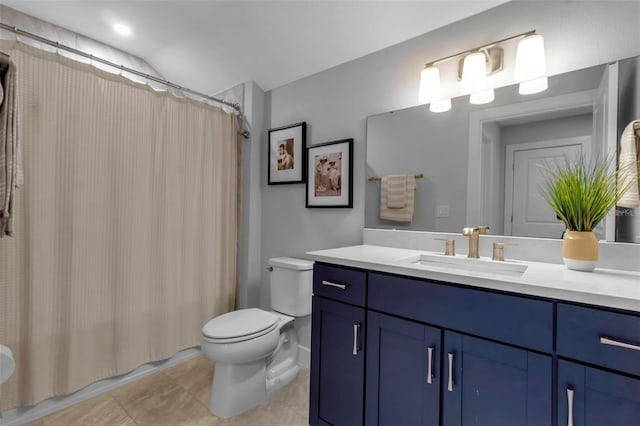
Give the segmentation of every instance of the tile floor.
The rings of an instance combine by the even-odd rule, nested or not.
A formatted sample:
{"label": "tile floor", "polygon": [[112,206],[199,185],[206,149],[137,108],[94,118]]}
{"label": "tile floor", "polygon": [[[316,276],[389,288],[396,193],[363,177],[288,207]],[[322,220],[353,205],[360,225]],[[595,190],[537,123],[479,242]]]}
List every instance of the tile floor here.
{"label": "tile floor", "polygon": [[214,363],[202,355],[185,362],[141,379],[123,387],[52,414],[29,424],[29,426],[68,426],[111,425],[115,426],[160,425],[198,426],[202,425],[223,426],[256,426],[261,425],[288,426],[303,426],[308,424],[309,370],[301,367],[299,375],[292,384],[267,401],[240,415],[224,420],[212,415],[207,408],[214,368]]}

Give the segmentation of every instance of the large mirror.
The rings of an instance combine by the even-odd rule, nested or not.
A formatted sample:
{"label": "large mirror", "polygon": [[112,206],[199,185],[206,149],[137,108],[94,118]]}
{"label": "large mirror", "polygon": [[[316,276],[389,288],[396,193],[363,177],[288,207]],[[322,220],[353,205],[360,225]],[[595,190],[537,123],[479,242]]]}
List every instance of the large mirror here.
{"label": "large mirror", "polygon": [[[468,225],[490,225],[492,234],[537,237],[560,238],[564,228],[542,198],[543,168],[531,166],[578,154],[606,153],[614,151],[625,121],[640,117],[640,99],[638,79],[639,57],[549,77],[549,89],[541,93],[525,96],[519,95],[517,85],[496,89],[494,102],[484,105],[471,105],[466,97],[452,99],[452,109],[444,113],[432,113],[423,105],[367,117],[367,174],[370,178],[366,188],[365,226],[371,228],[400,229],[458,233]],[[376,178],[395,174],[417,174],[413,221],[409,224],[380,219],[380,182]],[[640,218],[633,212],[625,212],[617,218],[612,216],[596,230],[598,237],[612,241],[640,242]]]}

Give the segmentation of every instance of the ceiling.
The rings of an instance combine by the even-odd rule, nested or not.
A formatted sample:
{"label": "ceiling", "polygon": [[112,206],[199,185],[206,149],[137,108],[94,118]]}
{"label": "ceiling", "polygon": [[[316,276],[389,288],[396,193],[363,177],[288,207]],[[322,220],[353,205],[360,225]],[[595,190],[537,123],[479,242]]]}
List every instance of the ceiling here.
{"label": "ceiling", "polygon": [[[144,59],[166,78],[178,84],[207,93],[215,94],[244,81],[253,80],[265,91],[404,41],[506,2],[502,0],[486,1],[430,1],[424,0],[402,1],[364,0],[354,1],[328,0],[248,1],[2,1],[4,5],[121,49]],[[119,36],[111,29],[114,22],[122,22],[131,27],[133,34],[128,37]]]}

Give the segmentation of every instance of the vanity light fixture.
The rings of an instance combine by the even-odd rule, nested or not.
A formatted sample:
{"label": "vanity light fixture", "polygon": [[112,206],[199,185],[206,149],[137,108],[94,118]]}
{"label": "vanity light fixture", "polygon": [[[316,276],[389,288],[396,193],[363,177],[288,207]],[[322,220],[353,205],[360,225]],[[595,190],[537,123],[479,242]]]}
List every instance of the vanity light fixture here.
{"label": "vanity light fixture", "polygon": [[533,80],[520,82],[519,87],[519,94],[526,95],[538,93],[543,91],[548,88],[548,80],[546,76]]}
{"label": "vanity light fixture", "polygon": [[470,95],[469,101],[473,104],[484,104],[494,100],[494,90],[487,77],[503,70],[503,50],[499,44],[519,38],[523,39],[518,43],[514,76],[515,80],[520,83],[519,94],[526,94],[537,93],[547,88],[546,67],[543,38],[534,30],[510,37],[476,48],[445,57],[426,64],[421,73],[419,88],[419,103],[429,103],[431,112],[439,112],[448,111],[451,106],[451,98],[442,99],[442,92],[440,71],[437,65],[452,59],[458,59],[458,77],[461,93]]}
{"label": "vanity light fixture", "polygon": [[527,36],[518,42],[514,72],[514,79],[520,83],[519,90],[519,94],[531,94],[540,92],[547,89],[548,84],[546,75],[546,62],[544,44],[544,40],[542,36],[538,34],[533,34]]}
{"label": "vanity light fixture", "polygon": [[485,104],[494,101],[494,89],[493,88],[489,89],[475,92],[470,95],[469,102],[472,104]]}
{"label": "vanity light fixture", "polygon": [[460,86],[461,90],[464,94],[469,94],[486,89],[487,82],[486,57],[483,52],[474,52],[464,56],[462,75]]}
{"label": "vanity light fixture", "polygon": [[451,107],[451,99],[439,99],[441,86],[440,85],[440,73],[438,68],[434,66],[426,66],[421,73],[419,91],[419,103],[430,103],[430,112],[443,112],[448,111]]}
{"label": "vanity light fixture", "polygon": [[434,66],[426,66],[421,72],[419,88],[419,102],[424,103],[429,103],[438,96],[440,88],[440,76],[439,69]]}
{"label": "vanity light fixture", "polygon": [[438,100],[436,101],[432,101],[430,104],[430,111],[436,113],[441,112],[445,112],[451,109],[451,101],[450,97],[445,99]]}
{"label": "vanity light fixture", "polygon": [[463,61],[461,83],[461,91],[466,94],[470,94],[470,103],[475,104],[484,104],[493,101],[494,97],[494,88],[487,88],[487,66],[488,60],[485,52],[481,51],[472,53],[466,56]]}

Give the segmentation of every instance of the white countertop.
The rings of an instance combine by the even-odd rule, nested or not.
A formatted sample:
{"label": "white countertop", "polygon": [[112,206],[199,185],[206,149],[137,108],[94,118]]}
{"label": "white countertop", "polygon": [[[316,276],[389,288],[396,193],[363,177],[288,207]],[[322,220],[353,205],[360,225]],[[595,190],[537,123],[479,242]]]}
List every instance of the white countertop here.
{"label": "white countertop", "polygon": [[569,271],[564,265],[546,263],[517,261],[528,265],[527,269],[522,276],[510,276],[492,273],[458,270],[445,266],[421,265],[417,266],[401,260],[427,252],[425,251],[370,245],[353,246],[306,253],[310,258],[317,261],[412,277],[416,277],[467,285],[480,288],[505,291],[515,293],[627,310],[640,313],[640,273],[608,269],[597,268],[592,272]]}

